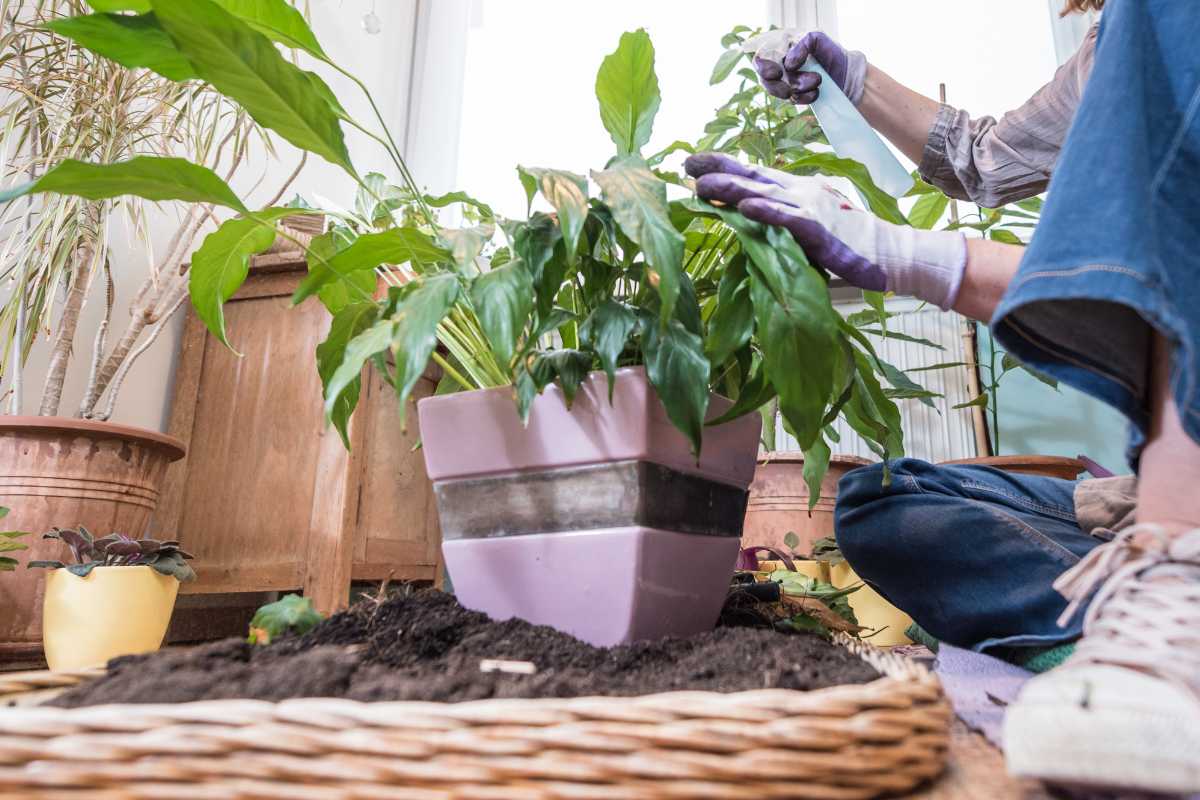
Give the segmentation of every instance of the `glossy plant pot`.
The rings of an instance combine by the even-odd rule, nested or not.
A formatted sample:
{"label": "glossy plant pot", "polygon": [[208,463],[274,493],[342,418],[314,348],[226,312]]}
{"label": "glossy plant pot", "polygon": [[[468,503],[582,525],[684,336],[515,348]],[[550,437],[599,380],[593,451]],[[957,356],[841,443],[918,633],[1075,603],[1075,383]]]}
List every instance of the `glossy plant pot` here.
{"label": "glossy plant pot", "polygon": [[[157,506],[168,466],[185,455],[181,441],[154,431],[122,425],[69,418],[25,416],[0,416],[0,504],[12,510],[4,520],[4,528],[35,533],[26,539],[30,547],[21,560],[65,560],[69,553],[62,542],[37,538],[52,527],[75,527],[81,525],[99,537],[116,531],[138,538],[147,533],[150,519]],[[10,659],[27,662],[41,651],[44,571],[19,568],[0,579],[0,663]]]}
{"label": "glossy plant pot", "polygon": [[95,567],[85,578],[77,576],[64,569],[54,569],[47,574],[43,610],[43,641],[46,659],[50,670],[64,671],[101,667],[114,657],[155,651],[160,647],[169,625],[180,582],[172,576],[164,575],[147,566]]}
{"label": "glossy plant pot", "polygon": [[879,632],[873,634],[869,631],[862,632],[862,636],[873,645],[886,647],[913,643],[904,633],[913,623],[912,618],[895,606],[891,604],[869,585],[863,584],[859,577],[845,561],[830,567],[831,583],[838,589],[858,584],[862,584],[858,590],[848,595],[847,599],[860,625]]}
{"label": "glossy plant pot", "polygon": [[[611,404],[603,372],[588,376],[568,410],[556,385],[534,400],[527,428],[520,423],[509,387],[422,399],[418,406],[427,471],[434,484],[442,532],[445,563],[460,603],[499,619],[516,617],[562,630],[598,646],[698,633],[714,626],[735,568],[750,482],[753,477],[761,420],[757,414],[706,430],[700,459],[692,455],[687,440],[672,424],[641,367],[617,372]],[[728,409],[728,401],[715,396],[710,405],[710,418]]]}

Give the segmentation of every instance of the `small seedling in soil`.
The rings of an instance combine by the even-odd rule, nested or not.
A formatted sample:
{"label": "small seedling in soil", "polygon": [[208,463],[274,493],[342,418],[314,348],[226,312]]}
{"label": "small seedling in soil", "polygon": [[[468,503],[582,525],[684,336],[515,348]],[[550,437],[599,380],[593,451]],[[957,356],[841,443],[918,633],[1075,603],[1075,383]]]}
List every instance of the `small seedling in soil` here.
{"label": "small seedling in soil", "polygon": [[324,620],[323,616],[313,609],[310,600],[293,593],[258,609],[251,621],[247,642],[252,645],[266,645],[288,633],[303,635]]}
{"label": "small seedling in soil", "polygon": [[171,576],[182,582],[195,579],[195,573],[186,562],[194,556],[182,550],[178,541],[161,541],[147,538],[137,539],[115,532],[96,540],[82,524],[77,529],[55,528],[43,535],[43,539],[56,539],[66,543],[76,562],[71,564],[52,560],[29,561],[27,568],[65,569],[78,577],[87,577],[95,567],[124,566],[148,566],[162,574]]}

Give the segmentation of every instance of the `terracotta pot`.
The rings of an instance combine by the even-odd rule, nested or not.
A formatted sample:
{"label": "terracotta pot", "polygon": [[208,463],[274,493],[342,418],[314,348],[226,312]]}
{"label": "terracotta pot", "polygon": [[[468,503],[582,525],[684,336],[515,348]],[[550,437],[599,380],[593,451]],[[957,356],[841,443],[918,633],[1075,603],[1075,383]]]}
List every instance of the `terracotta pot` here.
{"label": "terracotta pot", "polygon": [[79,577],[64,569],[51,570],[47,575],[44,605],[44,650],[49,669],[56,671],[70,671],[104,666],[111,658],[155,651],[160,647],[168,627],[179,587],[179,581],[174,577],[162,574],[147,566],[95,567],[86,577]]}
{"label": "terracotta pot", "polygon": [[999,456],[965,459],[943,462],[950,465],[969,465],[988,466],[1015,473],[1074,480],[1088,468],[1080,459],[1056,456],[1016,455],[1014,456]]}
{"label": "terracotta pot", "polygon": [[[66,560],[69,551],[61,542],[40,540],[40,534],[54,526],[69,527],[83,525],[98,536],[117,531],[136,537],[144,535],[157,502],[167,465],[185,455],[179,440],[149,430],[70,418],[0,416],[0,503],[11,508],[4,527],[35,533],[25,540],[31,548],[19,554],[26,560]],[[26,657],[41,650],[41,614],[46,572],[20,568],[0,576],[0,648],[0,661],[6,656]]]}
{"label": "terracotta pot", "polygon": [[856,456],[842,455],[833,456],[827,473],[822,483],[821,496],[810,515],[808,508],[808,489],[803,477],[804,456],[799,453],[768,453],[759,460],[750,489],[750,495],[742,540],[743,546],[767,546],[787,551],[784,539],[787,533],[794,532],[800,540],[796,550],[800,554],[810,554],[814,541],[834,535],[834,510],[838,482],[847,472],[872,462]]}
{"label": "terracotta pot", "polygon": [[[570,410],[556,385],[534,400],[528,426],[521,425],[509,387],[427,398],[418,404],[427,473],[434,483],[443,538],[445,562],[460,602],[498,619],[515,617],[558,628],[600,646],[672,635],[688,635],[712,628],[722,606],[736,562],[750,481],[753,477],[761,420],[756,414],[705,431],[700,460],[692,456],[687,440],[672,424],[642,369],[619,369],[610,403],[605,374],[593,373],[580,388]],[[730,406],[724,398],[713,397],[709,414],[714,417]]]}

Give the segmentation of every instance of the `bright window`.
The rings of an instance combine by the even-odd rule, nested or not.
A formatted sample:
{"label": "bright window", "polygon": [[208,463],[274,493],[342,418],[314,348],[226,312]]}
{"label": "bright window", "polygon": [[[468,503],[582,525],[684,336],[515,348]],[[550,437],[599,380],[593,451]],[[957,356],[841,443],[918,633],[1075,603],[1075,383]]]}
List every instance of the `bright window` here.
{"label": "bright window", "polygon": [[647,155],[678,139],[697,140],[716,109],[734,90],[732,82],[718,88],[707,85],[711,69],[721,52],[720,37],[738,24],[756,27],[766,23],[766,3],[695,0],[687,3],[620,0],[586,3],[551,0],[474,0],[468,36],[457,185],[492,204],[500,214],[523,216],[526,201],[514,168],[519,165],[561,168],[583,173],[602,168],[614,153],[614,146],[600,123],[594,91],[595,74],[605,55],[615,50],[622,32],[644,26],[656,47],[656,67],[663,99]]}

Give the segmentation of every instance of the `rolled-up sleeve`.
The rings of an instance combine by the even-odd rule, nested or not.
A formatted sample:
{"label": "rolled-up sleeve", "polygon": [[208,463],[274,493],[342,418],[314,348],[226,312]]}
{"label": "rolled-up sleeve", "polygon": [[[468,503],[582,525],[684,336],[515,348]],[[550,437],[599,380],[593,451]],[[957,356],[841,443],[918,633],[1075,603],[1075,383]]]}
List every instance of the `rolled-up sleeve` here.
{"label": "rolled-up sleeve", "polygon": [[1092,68],[1097,29],[1094,25],[1078,52],[1057,71],[1053,79],[1021,107],[1004,115],[1000,120],[990,117],[971,118],[967,112],[945,105],[941,107],[928,137],[919,170],[923,178],[950,196],[991,208],[1037,195],[1046,189]]}

